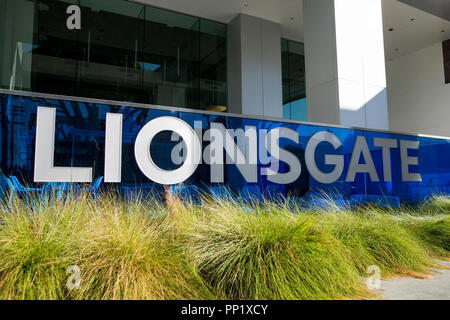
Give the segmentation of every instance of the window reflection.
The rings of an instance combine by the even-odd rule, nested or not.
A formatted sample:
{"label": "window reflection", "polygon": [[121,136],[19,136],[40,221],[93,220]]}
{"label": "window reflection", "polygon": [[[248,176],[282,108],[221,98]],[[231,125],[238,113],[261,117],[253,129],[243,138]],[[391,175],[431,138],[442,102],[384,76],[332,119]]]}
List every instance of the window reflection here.
{"label": "window reflection", "polygon": [[446,84],[450,83],[450,39],[448,40],[443,42],[443,50],[444,62],[445,82]]}
{"label": "window reflection", "polygon": [[32,50],[37,47],[33,42],[33,26],[35,22],[34,8],[35,6],[34,2],[30,0],[0,0],[0,83],[2,88],[22,90],[31,90],[31,80]]}
{"label": "window reflection", "polygon": [[200,108],[215,111],[223,111],[227,104],[227,29],[225,25],[211,21],[201,19],[200,24]]}
{"label": "window reflection", "polygon": [[181,107],[198,107],[199,101],[199,19],[189,16],[149,7],[146,11],[145,26],[146,31],[143,62],[145,67],[144,74],[144,86],[149,95],[150,103],[161,105],[167,105]]}
{"label": "window reflection", "polygon": [[283,97],[283,117],[286,119],[303,121],[307,121],[306,91],[305,78],[305,64],[304,47],[303,43],[282,39],[281,43],[282,57],[282,75]]}
{"label": "window reflection", "polygon": [[144,27],[143,21],[144,13],[144,6],[120,0],[81,0],[82,20],[83,27],[79,32],[82,58],[79,64],[78,91],[79,95],[88,97],[130,101],[135,102],[145,102],[145,96],[142,89],[142,70],[139,64],[141,57],[141,49],[143,41]]}
{"label": "window reflection", "polygon": [[[0,0],[0,42],[2,49],[0,53],[1,87],[11,89],[124,101],[137,102],[207,110],[219,106],[225,111],[227,104],[226,49],[227,25],[123,0]],[[66,26],[67,8],[71,3],[81,7],[81,30],[68,30]]]}

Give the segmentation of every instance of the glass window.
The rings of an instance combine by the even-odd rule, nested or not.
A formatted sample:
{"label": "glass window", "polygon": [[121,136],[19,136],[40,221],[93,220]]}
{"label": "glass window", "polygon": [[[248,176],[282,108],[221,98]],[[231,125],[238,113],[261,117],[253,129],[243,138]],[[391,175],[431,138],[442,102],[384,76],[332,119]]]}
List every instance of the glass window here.
{"label": "glass window", "polygon": [[80,0],[83,21],[83,25],[79,33],[80,45],[82,52],[82,58],[79,64],[78,95],[87,97],[129,101],[134,102],[146,102],[142,86],[142,70],[139,63],[141,59],[141,48],[143,44],[144,26],[144,6],[134,3],[121,0]]}
{"label": "glass window", "polygon": [[14,90],[31,90],[31,79],[30,74],[32,62],[33,38],[33,29],[35,17],[34,12],[35,2],[31,0],[0,0],[0,84],[2,88]]}
{"label": "glass window", "polygon": [[450,83],[450,39],[448,40],[443,42],[443,52],[444,62],[445,82],[446,84]]}
{"label": "glass window", "polygon": [[225,111],[227,107],[227,26],[223,24],[201,19],[200,24],[200,108],[213,111]]}
{"label": "glass window", "polygon": [[305,64],[304,47],[303,43],[283,39],[281,40],[282,60],[282,76],[283,98],[283,117],[286,119],[303,121],[307,120],[306,90],[305,77]]}
{"label": "glass window", "polygon": [[148,94],[150,103],[161,105],[166,105],[179,107],[198,108],[199,96],[199,19],[197,18],[152,7],[147,7],[145,15],[145,44],[143,52],[144,76],[144,87]]}
{"label": "glass window", "polygon": [[[200,109],[226,110],[227,85],[226,62],[227,25],[187,15],[123,0],[0,0],[0,71],[0,84],[2,88],[105,99]],[[69,17],[67,10],[72,4],[80,7],[81,29],[69,29],[66,24]]]}
{"label": "glass window", "polygon": [[79,43],[79,33],[77,29],[69,30],[66,26],[66,21],[69,15],[66,14],[67,7],[73,4],[78,4],[77,0],[69,1],[47,0],[40,0],[36,2],[31,72],[31,79],[32,83],[31,90],[37,92],[53,93],[69,95],[76,95],[78,63],[82,56],[82,52]]}

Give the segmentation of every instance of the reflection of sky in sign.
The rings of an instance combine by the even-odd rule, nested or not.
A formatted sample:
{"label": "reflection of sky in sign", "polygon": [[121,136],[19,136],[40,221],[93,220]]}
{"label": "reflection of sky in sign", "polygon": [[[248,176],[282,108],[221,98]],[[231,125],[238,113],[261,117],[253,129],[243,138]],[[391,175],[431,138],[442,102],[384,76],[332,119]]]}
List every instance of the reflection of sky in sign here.
{"label": "reflection of sky in sign", "polygon": [[71,102],[65,101],[64,104],[70,115],[73,117],[75,116],[75,114],[71,105]]}
{"label": "reflection of sky in sign", "polygon": [[26,43],[22,42],[20,42],[20,43],[22,47],[23,52],[26,53],[31,53],[33,49],[35,49],[39,47],[39,45]]}
{"label": "reflection of sky in sign", "polygon": [[[222,123],[228,129],[245,129],[245,126],[254,126],[258,129],[271,129],[282,126],[297,131],[301,142],[297,145],[287,139],[280,139],[280,145],[296,155],[302,161],[302,175],[294,184],[283,186],[268,182],[267,177],[259,176],[257,186],[263,190],[270,188],[283,194],[295,192],[300,196],[309,191],[319,190],[339,192],[346,198],[353,194],[362,194],[396,195],[405,200],[416,200],[427,196],[432,192],[450,192],[450,140],[419,137],[390,133],[324,126],[232,117],[194,113],[141,108],[39,98],[0,95],[0,105],[3,115],[0,124],[4,133],[0,137],[1,149],[1,171],[24,178],[28,183],[32,181],[33,173],[36,111],[38,106],[57,108],[55,156],[55,164],[59,166],[94,167],[94,178],[103,175],[104,161],[104,142],[106,113],[123,113],[123,160],[122,183],[129,185],[153,185],[151,181],[141,173],[134,158],[134,142],[139,131],[148,121],[164,116],[171,116],[182,119],[193,126],[195,122],[201,122],[203,131],[209,129],[212,122]],[[344,182],[356,136],[365,136],[379,177],[383,178],[383,169],[381,149],[373,146],[373,137],[421,141],[419,152],[412,150],[407,153],[411,156],[419,154],[419,166],[410,165],[409,172],[421,172],[423,182],[401,182],[401,165],[399,148],[391,150],[392,182],[371,182],[366,174],[358,173],[354,182]],[[334,167],[325,164],[325,155],[344,155],[344,171],[338,181],[329,185],[319,183],[310,176],[304,162],[304,151],[309,138],[318,131],[328,131],[337,136],[343,145],[336,151],[329,143],[323,142],[317,147],[315,158],[317,166],[324,172],[330,172]],[[225,165],[225,182],[236,194],[247,184],[234,165]],[[160,162],[168,162],[174,143],[170,141],[170,135],[162,135],[153,151]],[[194,184],[201,187],[210,183],[210,168],[202,163],[195,173],[185,184]],[[280,172],[285,172],[286,166],[281,162]],[[163,188],[155,184],[155,188]],[[259,168],[263,167],[260,161]]]}
{"label": "reflection of sky in sign", "polygon": [[84,103],[80,102],[81,103],[78,103],[82,117],[85,119],[88,117],[88,112],[86,107]]}
{"label": "reflection of sky in sign", "polygon": [[138,65],[142,68],[140,69],[146,70],[155,71],[161,67],[160,65],[146,62],[138,62]]}

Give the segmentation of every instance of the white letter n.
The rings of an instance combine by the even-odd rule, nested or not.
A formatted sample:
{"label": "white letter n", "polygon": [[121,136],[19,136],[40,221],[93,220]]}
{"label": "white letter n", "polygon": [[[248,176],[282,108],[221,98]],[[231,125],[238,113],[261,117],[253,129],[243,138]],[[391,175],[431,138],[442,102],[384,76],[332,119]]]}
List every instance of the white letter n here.
{"label": "white letter n", "polygon": [[42,107],[38,107],[37,112],[36,134],[35,155],[34,182],[92,182],[92,168],[60,167],[55,167],[54,162],[56,109],[54,108]]}

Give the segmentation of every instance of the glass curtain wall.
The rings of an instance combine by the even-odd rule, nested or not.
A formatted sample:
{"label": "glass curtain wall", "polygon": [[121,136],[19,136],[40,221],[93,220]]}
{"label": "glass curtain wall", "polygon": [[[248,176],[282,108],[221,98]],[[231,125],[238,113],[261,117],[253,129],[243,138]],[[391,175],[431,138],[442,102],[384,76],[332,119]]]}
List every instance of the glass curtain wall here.
{"label": "glass curtain wall", "polygon": [[307,121],[306,89],[305,76],[305,64],[304,45],[305,44],[289,40],[283,39],[281,41],[282,59],[282,78],[283,100],[283,115],[284,119],[303,121]]}
{"label": "glass curtain wall", "polygon": [[[1,88],[105,99],[209,110],[219,106],[227,107],[226,45],[227,41],[227,25],[123,0],[0,0],[0,84]],[[81,29],[69,29],[66,23],[71,14],[66,11],[70,5],[80,6]]]}
{"label": "glass curtain wall", "polygon": [[0,83],[2,88],[22,90],[31,90],[32,86],[31,81],[32,51],[35,47],[33,43],[33,31],[35,20],[35,5],[34,1],[26,0],[0,0]]}
{"label": "glass curtain wall", "polygon": [[153,104],[174,106],[197,105],[199,101],[199,19],[194,17],[166,11],[161,9],[148,7],[145,18],[145,37],[143,53],[144,83],[149,99]]}

